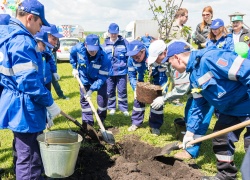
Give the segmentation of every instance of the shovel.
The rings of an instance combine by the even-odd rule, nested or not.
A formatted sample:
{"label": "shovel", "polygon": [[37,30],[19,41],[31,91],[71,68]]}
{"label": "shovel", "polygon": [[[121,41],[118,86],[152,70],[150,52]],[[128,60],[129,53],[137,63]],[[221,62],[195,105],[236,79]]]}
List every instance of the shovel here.
{"label": "shovel", "polygon": [[[111,131],[106,131],[98,114],[94,106],[89,97],[85,99],[88,101],[88,102],[92,110],[95,115],[97,121],[100,128],[101,133],[104,140],[105,141],[110,144],[114,145],[115,144],[115,140],[113,135]],[[80,76],[76,76],[76,78],[80,86],[84,93],[85,95],[86,93],[86,91],[79,77]]]}
{"label": "shovel", "polygon": [[100,143],[99,137],[97,133],[94,128],[85,122],[83,120],[83,124],[81,125],[77,120],[65,113],[66,112],[61,111],[60,114],[65,117],[69,120],[71,121],[77,126],[85,133],[94,140],[97,141],[99,141]]}
{"label": "shovel", "polygon": [[[188,145],[192,145],[203,141],[217,137],[239,129],[242,128],[246,127],[246,126],[250,125],[250,120],[248,120],[243,122],[230,127],[224,129],[210,134],[196,139],[187,143],[187,147]],[[169,144],[168,144],[164,147],[162,149],[160,153],[153,157],[162,156],[166,154],[170,154],[173,150],[178,150],[183,148],[182,144],[178,144],[178,142],[174,142]]]}

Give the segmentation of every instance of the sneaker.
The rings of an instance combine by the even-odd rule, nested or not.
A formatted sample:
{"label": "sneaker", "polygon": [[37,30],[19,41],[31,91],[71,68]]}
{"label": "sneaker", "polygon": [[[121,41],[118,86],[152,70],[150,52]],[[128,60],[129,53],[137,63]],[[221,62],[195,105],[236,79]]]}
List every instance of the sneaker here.
{"label": "sneaker", "polygon": [[115,109],[111,109],[109,113],[110,115],[114,115],[115,113]]}
{"label": "sneaker", "polygon": [[181,160],[188,160],[192,158],[192,157],[186,150],[182,150],[184,151],[179,152],[174,155],[174,158]]}
{"label": "sneaker", "polygon": [[220,179],[214,176],[206,176],[202,177],[202,180],[220,180]]}
{"label": "sneaker", "polygon": [[128,129],[128,131],[136,131],[138,128],[139,127],[135,125],[131,125]]}
{"label": "sneaker", "polygon": [[156,136],[159,136],[160,134],[160,130],[156,128],[151,128],[151,133]]}
{"label": "sneaker", "polygon": [[125,111],[123,112],[124,116],[129,116],[129,112],[127,111]]}

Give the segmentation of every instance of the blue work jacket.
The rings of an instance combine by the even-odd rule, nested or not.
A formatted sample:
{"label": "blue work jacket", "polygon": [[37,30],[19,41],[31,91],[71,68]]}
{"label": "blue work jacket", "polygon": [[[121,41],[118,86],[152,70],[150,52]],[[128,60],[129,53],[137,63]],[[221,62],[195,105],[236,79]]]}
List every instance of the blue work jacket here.
{"label": "blue work jacket", "polygon": [[0,99],[0,129],[7,128],[15,132],[28,133],[40,132],[45,129],[46,119],[46,107],[53,105],[53,100],[51,94],[44,86],[40,80],[40,77],[38,72],[41,67],[39,66],[41,58],[38,54],[38,49],[36,41],[34,38],[18,19],[10,19],[9,25],[1,26],[0,43],[0,50],[2,59],[0,62],[0,83],[3,89]]}
{"label": "blue work jacket", "polygon": [[119,35],[118,38],[118,40],[114,43],[110,41],[110,37],[106,38],[104,44],[102,45],[105,52],[107,53],[109,61],[111,62],[111,66],[110,70],[109,75],[112,76],[126,75],[128,72],[127,66],[127,62],[128,56],[126,56],[127,51],[127,47],[128,43],[127,40],[123,39],[123,37]]}
{"label": "blue work jacket", "polygon": [[234,52],[227,50],[220,49],[215,47],[210,47],[199,51],[192,51],[187,66],[186,71],[190,73],[190,81],[193,91],[198,89],[198,93],[193,93],[194,100],[196,104],[191,110],[191,115],[188,121],[188,125],[187,130],[194,132],[198,129],[199,125],[203,119],[210,106],[209,104],[213,105],[220,113],[233,116],[250,116],[250,109],[248,108],[250,105],[249,91],[250,83],[250,59],[244,59],[239,56]]}
{"label": "blue work jacket", "polygon": [[234,43],[233,39],[232,34],[228,34],[224,36],[223,36],[219,39],[217,41],[213,40],[209,40],[206,44],[206,47],[215,46],[218,48],[220,48],[228,50],[234,51]]}
{"label": "blue work jacket", "polygon": [[70,62],[74,70],[78,68],[80,78],[84,86],[85,85],[91,85],[89,90],[95,91],[99,90],[101,87],[106,81],[109,76],[110,66],[111,68],[111,62],[108,60],[107,55],[102,49],[101,46],[97,53],[95,57],[95,59],[90,61],[87,55],[87,50],[84,45],[84,43],[79,43],[72,47],[70,54]]}
{"label": "blue work jacket", "polygon": [[[129,57],[128,62],[128,75],[131,87],[134,91],[136,88],[136,83],[139,82],[144,82],[144,77],[148,69],[147,65],[146,60],[148,57],[148,53],[146,49],[145,54],[146,52],[145,57],[142,62],[138,62],[136,61],[131,57]],[[167,81],[167,77],[165,71],[166,71],[166,67],[161,66],[157,66],[152,69],[153,84],[158,85],[164,85]]]}

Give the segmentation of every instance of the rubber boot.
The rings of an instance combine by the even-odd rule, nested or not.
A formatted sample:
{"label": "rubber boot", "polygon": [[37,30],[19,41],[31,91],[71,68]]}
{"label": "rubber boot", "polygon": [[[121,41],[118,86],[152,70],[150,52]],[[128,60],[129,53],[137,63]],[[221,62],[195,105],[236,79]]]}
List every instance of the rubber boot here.
{"label": "rubber boot", "polygon": [[183,137],[184,137],[186,131],[186,127],[185,120],[182,118],[178,118],[174,120],[174,124],[176,133],[176,139],[182,142],[183,141]]}

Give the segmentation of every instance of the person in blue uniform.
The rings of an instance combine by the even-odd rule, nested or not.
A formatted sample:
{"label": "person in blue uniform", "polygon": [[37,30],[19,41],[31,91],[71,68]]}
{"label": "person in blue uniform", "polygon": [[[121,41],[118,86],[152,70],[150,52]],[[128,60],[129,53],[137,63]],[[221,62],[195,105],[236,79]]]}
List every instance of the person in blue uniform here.
{"label": "person in blue uniform", "polygon": [[[52,79],[56,79],[54,80],[56,81],[60,80],[60,76],[58,75],[57,70],[56,61],[52,52],[52,48],[50,48],[47,46],[46,45],[46,50],[42,52],[43,56],[46,59],[46,63],[44,67],[45,77],[45,85],[51,92],[51,90]],[[54,24],[50,24],[50,26],[44,26],[40,29],[43,31],[48,33],[48,40],[50,44],[54,47],[57,45],[57,42],[59,38],[63,37],[63,35],[59,33],[55,25]]]}
{"label": "person in blue uniform", "polygon": [[154,40],[156,39],[148,34],[150,33],[146,33],[144,34],[146,35],[141,37],[141,41],[142,41],[146,48],[149,48],[150,43]]}
{"label": "person in blue uniform", "polygon": [[104,121],[106,117],[107,113],[107,103],[108,99],[107,92],[107,85],[106,81],[109,76],[109,72],[111,67],[111,63],[108,59],[107,55],[100,46],[99,37],[93,34],[91,34],[86,37],[85,43],[79,43],[72,47],[70,55],[70,62],[73,69],[72,73],[74,77],[79,76],[79,77],[85,88],[86,94],[80,89],[81,96],[80,101],[82,109],[82,121],[84,121],[90,125],[94,126],[93,114],[90,106],[86,99],[87,97],[91,97],[91,94],[95,91],[97,91],[97,101],[98,107],[97,112],[101,120]]}
{"label": "person in blue uniform", "polygon": [[[187,44],[177,41],[168,47],[168,54],[167,52],[168,61],[173,67],[181,73],[185,71],[190,72],[190,79],[191,89],[193,89],[194,101],[195,105],[189,111],[190,116],[188,117],[187,130],[183,140],[183,147],[187,149],[187,143],[195,138],[194,135],[201,124],[201,120],[209,109],[210,105],[214,106],[218,113],[218,119],[214,127],[214,132],[237,124],[250,119],[250,112],[249,108],[250,102],[249,94],[250,60],[243,58],[233,51],[221,49],[213,46],[197,51],[190,51]],[[213,150],[217,159],[217,167],[218,173],[214,176],[206,176],[201,179],[205,180],[214,180],[237,179],[237,169],[234,163],[235,142],[239,140],[240,135],[244,128],[238,130],[213,139]],[[246,126],[246,132],[244,136],[244,145],[246,152],[250,144],[250,128]]]}
{"label": "person in blue uniform", "polygon": [[46,115],[48,111],[49,118],[53,120],[61,111],[52,98],[51,94],[45,87],[41,81],[39,73],[41,57],[38,54],[37,43],[33,35],[40,31],[41,25],[49,25],[45,18],[44,7],[38,0],[24,0],[18,5],[16,18],[11,18],[8,25],[1,26],[0,45],[0,68],[0,83],[3,89],[0,99],[0,129],[8,128],[13,132],[14,138],[13,143],[15,174],[17,180],[30,179],[40,179],[44,169],[43,166],[40,153],[39,145],[36,139],[46,127]]}
{"label": "person in blue uniform", "polygon": [[[168,67],[168,71],[166,71],[171,80],[174,84],[174,88],[170,91],[164,95],[156,98],[151,105],[153,108],[157,108],[165,104],[165,102],[174,100],[181,97],[186,94],[188,95],[188,99],[185,108],[184,115],[184,120],[187,125],[188,121],[187,120],[189,116],[189,109],[194,105],[193,102],[193,98],[190,89],[189,73],[188,72],[184,72],[180,73],[169,64],[166,66]],[[167,59],[167,53],[158,54],[156,50],[159,49],[157,42],[162,41],[160,40],[155,40],[150,46],[151,51],[150,51],[149,55],[155,57],[153,61],[149,61],[149,66],[154,65],[151,63],[164,64]],[[174,157],[178,159],[184,159],[197,158],[199,154],[199,151],[201,143],[199,143],[195,145],[186,149],[175,154]],[[195,137],[197,137],[201,136],[205,134],[207,130],[213,114],[214,109],[211,105],[211,108],[202,121],[202,125],[196,132]],[[175,42],[177,40],[172,40],[168,45],[168,46]]]}
{"label": "person in blue uniform", "polygon": [[219,19],[216,19],[212,21],[210,28],[210,32],[208,35],[208,40],[206,43],[206,47],[215,46],[218,48],[227,49],[233,51],[234,51],[234,42],[232,36],[232,34],[228,34],[228,32],[224,24],[223,20]]}
{"label": "person in blue uniform", "polygon": [[[134,102],[132,114],[131,118],[132,122],[132,124],[128,129],[128,131],[134,131],[142,125],[144,119],[145,109],[145,104],[140,102],[136,99],[136,83],[139,82],[144,82],[144,75],[148,68],[146,61],[148,58],[148,52],[145,46],[141,41],[135,40],[131,42],[130,42],[128,46],[128,50],[127,55],[130,56],[128,60],[128,73],[130,84],[134,92]],[[162,126],[164,117],[163,114],[163,105],[156,109],[152,108],[150,109],[149,124],[151,132],[154,135],[160,135],[160,127]],[[153,84],[162,86],[167,83],[167,77],[165,72],[167,68],[162,66],[158,66],[153,68],[152,73],[153,80]],[[157,51],[159,52],[161,51],[165,51],[167,45],[163,42],[159,47]]]}
{"label": "person in blue uniform", "polygon": [[107,80],[108,105],[108,107],[109,111],[110,110],[109,114],[114,115],[116,111],[116,89],[118,93],[118,108],[122,111],[125,116],[129,116],[128,108],[127,89],[127,75],[128,71],[127,66],[127,61],[128,57],[126,55],[128,42],[120,35],[119,34],[119,26],[115,23],[111,23],[108,28],[109,36],[110,37],[106,38],[102,46],[103,46],[104,51],[108,54],[108,58],[112,65],[109,73],[109,77]]}

